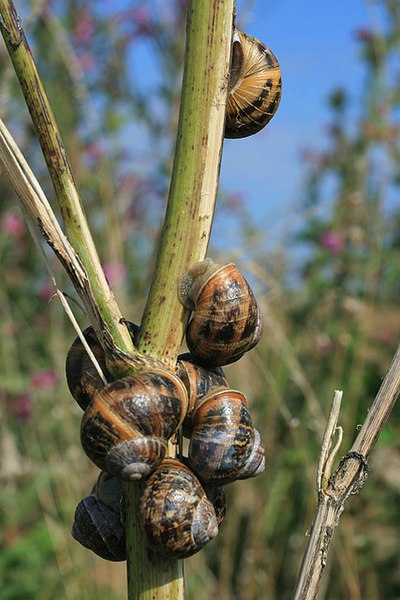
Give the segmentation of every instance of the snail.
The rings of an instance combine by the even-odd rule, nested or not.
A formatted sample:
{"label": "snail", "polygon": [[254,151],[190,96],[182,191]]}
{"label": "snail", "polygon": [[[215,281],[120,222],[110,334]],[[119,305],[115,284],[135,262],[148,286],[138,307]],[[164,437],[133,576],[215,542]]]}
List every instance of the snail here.
{"label": "snail", "polygon": [[139,519],[149,550],[168,558],[185,558],[194,554],[217,535],[219,525],[225,515],[225,495],[222,489],[218,489],[212,492],[211,498],[216,502],[217,514],[211,500],[197,478],[186,465],[173,458],[166,458],[143,484],[139,508]]}
{"label": "snail", "polygon": [[278,108],[281,96],[281,76],[278,61],[272,52],[262,43],[253,37],[235,29],[233,37],[232,54],[227,104],[225,131],[225,138],[242,138],[256,133],[266,126]]}
{"label": "snail", "polygon": [[233,263],[222,266],[214,263],[210,258],[193,265],[181,278],[178,292],[180,300],[186,307],[194,311],[193,315],[186,332],[186,340],[189,350],[198,362],[206,366],[219,366],[228,364],[236,361],[257,344],[262,332],[262,318],[253,294],[249,285]]}
{"label": "snail", "polygon": [[71,532],[73,537],[82,545],[104,559],[112,561],[122,561],[126,559],[125,527],[123,522],[122,503],[123,493],[122,480],[101,471],[97,481],[90,494],[81,500],[77,506],[75,512],[74,521]]}
{"label": "snail", "polygon": [[148,475],[164,458],[169,440],[183,421],[187,408],[187,393],[180,379],[171,373],[161,370],[149,370],[134,376],[122,378],[107,385],[95,395],[84,413],[81,426],[81,441],[83,449],[89,457],[99,468],[125,480],[138,479]]}
{"label": "snail", "polygon": [[265,451],[259,433],[253,426],[245,395],[238,391],[225,388],[220,388],[212,391],[195,404],[192,419],[192,430],[190,438],[187,462],[189,466],[204,483],[211,484],[224,485],[232,482],[237,479],[243,479],[256,476],[265,470]]}
{"label": "snail", "polygon": [[[66,374],[67,384],[71,394],[82,409],[86,409],[95,393],[105,386],[93,364],[80,338],[76,337],[67,354],[66,363]],[[90,326],[83,331],[84,336],[96,358],[104,375],[107,380],[112,380],[111,376],[106,367],[105,354],[103,349],[94,330],[93,326]],[[134,342],[140,328],[135,324],[129,321],[125,321]]]}
{"label": "snail", "polygon": [[195,364],[194,360],[191,354],[187,353],[178,356],[176,371],[176,375],[181,379],[184,384],[188,394],[188,409],[182,425],[182,429],[184,437],[189,437],[192,429],[192,416],[194,407],[197,402],[212,390],[223,386],[227,386],[227,381],[221,368],[217,367],[207,369]]}

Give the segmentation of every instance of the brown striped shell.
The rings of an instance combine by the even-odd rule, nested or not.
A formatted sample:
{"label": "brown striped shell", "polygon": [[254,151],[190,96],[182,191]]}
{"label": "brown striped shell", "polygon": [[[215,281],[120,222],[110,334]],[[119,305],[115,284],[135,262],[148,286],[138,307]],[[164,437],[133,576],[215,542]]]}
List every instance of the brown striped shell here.
{"label": "brown striped shell", "polygon": [[165,457],[168,441],[183,421],[187,408],[187,394],[182,382],[174,375],[166,371],[152,370],[112,382],[95,395],[84,414],[81,426],[81,440],[82,446],[87,455],[99,468],[123,479],[130,480],[140,479],[149,474]]}
{"label": "brown striped shell", "polygon": [[76,508],[71,535],[82,545],[104,559],[112,561],[122,561],[126,559],[126,550],[125,529],[122,510],[123,486],[123,481],[102,471],[90,494],[81,500]]}
{"label": "brown striped shell", "polygon": [[179,294],[181,302],[188,308],[193,309],[193,315],[186,332],[186,341],[189,349],[195,360],[204,365],[214,367],[228,364],[236,361],[257,344],[262,332],[262,317],[250,286],[234,264],[222,266],[215,263],[209,258],[192,266],[186,274],[181,279]]}
{"label": "brown striped shell", "polygon": [[148,548],[154,552],[169,558],[185,558],[194,554],[218,534],[218,524],[222,521],[225,512],[224,493],[219,491],[214,494],[218,509],[218,517],[211,501],[197,478],[187,466],[175,459],[169,458],[164,460],[144,483],[140,499],[139,514],[139,520],[145,536]]}
{"label": "brown striped shell", "polygon": [[235,30],[233,38],[231,68],[228,94],[225,133],[225,138],[242,138],[256,133],[266,126],[278,108],[281,96],[281,75],[278,61],[272,52],[262,43],[253,37],[242,32]]}
{"label": "brown striped shell", "polygon": [[[80,338],[76,337],[67,354],[66,363],[66,374],[67,384],[71,394],[82,409],[86,409],[95,393],[103,388],[104,384],[84,347]],[[111,381],[112,378],[106,367],[105,354],[103,349],[94,330],[93,326],[90,326],[83,331],[84,336],[96,359],[107,381]],[[134,342],[140,328],[132,322],[126,321],[131,337]]]}
{"label": "brown striped shell", "polygon": [[241,479],[255,476],[261,473],[265,467],[264,447],[260,439],[259,433],[254,429],[251,417],[247,407],[247,401],[245,395],[238,391],[225,388],[221,388],[211,392],[196,404],[192,418],[193,429],[191,434],[187,461],[189,466],[197,474],[201,481],[209,484],[222,485]]}
{"label": "brown striped shell", "polygon": [[182,429],[184,437],[189,437],[192,429],[192,416],[195,404],[199,401],[212,390],[223,386],[227,386],[227,381],[224,375],[223,370],[219,367],[211,368],[207,369],[198,365],[193,362],[193,358],[191,354],[187,353],[178,357],[176,372],[177,376],[181,379],[188,393],[188,410],[182,425]]}

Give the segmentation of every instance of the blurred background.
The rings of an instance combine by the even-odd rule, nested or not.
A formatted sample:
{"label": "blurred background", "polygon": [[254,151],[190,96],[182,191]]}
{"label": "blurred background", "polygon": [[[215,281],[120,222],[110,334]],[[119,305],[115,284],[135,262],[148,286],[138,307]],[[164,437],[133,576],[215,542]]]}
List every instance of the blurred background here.
{"label": "blurred background", "polygon": [[[305,1],[242,0],[237,7],[239,27],[262,40],[274,51],[282,67],[283,95],[278,113],[263,132],[243,140],[225,141],[219,197],[209,254],[221,262],[235,261],[252,284],[264,316],[266,330],[258,347],[225,372],[232,386],[247,393],[256,425],[261,431],[267,447],[267,470],[260,478],[228,485],[228,514],[216,541],[185,563],[188,600],[266,600],[291,598],[316,503],[315,476],[322,434],[334,389],[345,390],[341,416],[344,438],[339,457],[349,450],[397,347],[400,329],[400,205],[399,200],[400,4],[397,0]],[[154,253],[165,206],[178,114],[187,4],[186,0],[18,1],[17,6],[60,127],[108,279],[126,318],[139,322],[150,279]],[[69,535],[76,503],[89,492],[98,474],[79,447],[80,410],[68,393],[64,372],[65,356],[75,335],[57,300],[40,255],[30,237],[13,192],[0,175],[0,596],[1,600],[117,600],[125,597],[125,565],[103,561],[78,545]],[[386,427],[371,458],[369,480],[359,496],[350,499],[333,542],[320,598],[330,599],[371,600],[400,598],[400,416],[397,408]],[[52,189],[4,44],[0,42],[0,116],[12,131],[51,201]],[[75,294],[51,253],[47,255],[66,293]],[[87,325],[78,304],[74,310],[83,327]]]}

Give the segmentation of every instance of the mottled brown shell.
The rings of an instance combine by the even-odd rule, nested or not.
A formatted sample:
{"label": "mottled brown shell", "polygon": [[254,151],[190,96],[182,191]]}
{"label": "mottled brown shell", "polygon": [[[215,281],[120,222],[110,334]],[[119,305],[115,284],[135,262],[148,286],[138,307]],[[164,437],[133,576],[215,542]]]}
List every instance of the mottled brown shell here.
{"label": "mottled brown shell", "polygon": [[199,401],[212,390],[219,388],[223,386],[227,387],[227,381],[224,375],[223,371],[220,367],[210,368],[207,369],[198,365],[193,362],[193,358],[191,354],[187,353],[178,357],[176,372],[177,376],[181,379],[184,384],[188,394],[188,410],[182,425],[182,429],[184,437],[190,437],[192,429],[192,415],[195,404]]}
{"label": "mottled brown shell", "polygon": [[112,561],[122,561],[126,559],[126,550],[125,529],[122,510],[123,489],[121,480],[108,474],[102,472],[99,477],[91,493],[80,501],[76,509],[71,534],[82,545],[104,559]]}
{"label": "mottled brown shell", "polygon": [[138,479],[148,475],[164,458],[168,440],[181,424],[187,409],[187,394],[182,382],[174,375],[166,371],[152,370],[131,377],[127,377],[110,383],[94,396],[83,417],[81,428],[81,441],[83,449],[92,461],[103,470],[127,480]]}
{"label": "mottled brown shell", "polygon": [[[84,347],[80,338],[76,337],[67,354],[66,361],[66,374],[67,384],[71,394],[82,409],[85,410],[89,404],[95,393],[103,388],[104,384]],[[107,381],[111,381],[112,378],[106,367],[105,354],[103,349],[94,330],[93,326],[90,326],[82,332],[97,361]],[[134,323],[126,321],[126,324],[134,342],[140,328]]]}
{"label": "mottled brown shell", "polygon": [[278,61],[272,52],[262,43],[253,37],[242,32],[236,30],[233,39],[231,69],[228,94],[225,133],[225,138],[242,138],[256,133],[266,126],[278,108],[281,96],[281,75]]}
{"label": "mottled brown shell", "polygon": [[236,480],[255,476],[262,472],[265,466],[264,448],[258,434],[253,426],[245,395],[238,391],[224,388],[211,392],[196,405],[192,419],[193,427],[189,445],[188,458],[188,464],[198,476],[202,482],[223,485],[230,483]]}
{"label": "mottled brown shell", "polygon": [[235,362],[256,345],[262,333],[262,317],[250,286],[234,264],[221,266],[208,259],[194,265],[181,279],[180,292],[180,299],[183,304],[194,311],[186,333],[186,341],[189,349],[195,360],[203,365],[215,367]]}
{"label": "mottled brown shell", "polygon": [[148,548],[154,552],[169,558],[185,558],[194,554],[218,534],[218,520],[213,505],[199,481],[189,468],[175,459],[169,458],[164,460],[154,472],[144,483],[140,500],[139,515],[139,521],[144,532]]}

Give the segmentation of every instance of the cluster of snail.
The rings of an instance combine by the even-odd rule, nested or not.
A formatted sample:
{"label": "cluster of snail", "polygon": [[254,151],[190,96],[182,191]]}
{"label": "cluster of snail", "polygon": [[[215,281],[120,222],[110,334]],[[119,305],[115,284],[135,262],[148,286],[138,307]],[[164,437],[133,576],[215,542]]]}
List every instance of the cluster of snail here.
{"label": "cluster of snail", "polygon": [[[226,500],[223,486],[237,480],[256,476],[265,469],[264,445],[252,422],[245,395],[239,391],[230,389],[221,367],[236,361],[256,345],[262,332],[262,319],[250,286],[233,263],[221,267],[209,259],[194,265],[181,279],[178,292],[181,303],[193,313],[185,334],[189,353],[179,356],[174,374],[162,368],[148,370],[104,384],[78,336],[67,355],[66,372],[69,389],[84,412],[81,427],[81,443],[86,454],[102,471],[91,493],[77,505],[72,534],[80,543],[108,560],[124,560],[126,556],[122,480],[138,480],[140,487],[139,519],[149,551],[170,558],[185,558],[195,553],[216,536],[225,514]],[[281,86],[278,62],[270,51],[251,36],[234,31],[225,137],[244,137],[258,131],[267,124],[278,106]],[[92,350],[107,381],[113,379],[107,369],[104,352],[93,329],[84,330],[84,337]],[[186,457],[180,447],[179,458],[168,458],[168,442],[179,438],[178,431],[189,440]],[[127,322],[133,342],[137,339],[139,327]]]}

